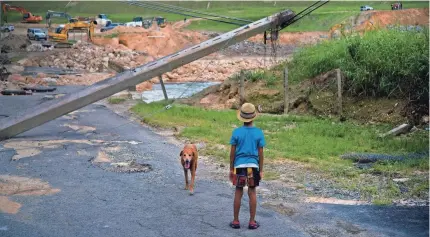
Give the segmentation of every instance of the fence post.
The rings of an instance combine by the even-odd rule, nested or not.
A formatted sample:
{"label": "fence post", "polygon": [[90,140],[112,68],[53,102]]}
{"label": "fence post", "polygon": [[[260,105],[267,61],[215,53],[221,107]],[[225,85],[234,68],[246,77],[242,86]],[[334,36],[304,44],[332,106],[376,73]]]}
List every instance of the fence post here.
{"label": "fence post", "polygon": [[242,105],[244,103],[245,99],[244,99],[245,97],[244,92],[245,94],[244,89],[244,76],[245,76],[243,71],[241,71],[240,74],[240,86],[239,91],[240,101],[240,105]]}
{"label": "fence post", "polygon": [[289,108],[289,94],[288,89],[289,91],[288,74],[288,70],[287,66],[284,70],[284,114],[288,114]]}
{"label": "fence post", "polygon": [[164,96],[164,97],[167,102],[168,98],[167,94],[164,83],[162,79],[162,75],[158,76],[160,83]]}
{"label": "fence post", "polygon": [[337,92],[338,96],[338,114],[341,115],[342,115],[342,85],[341,74],[340,69],[336,69],[337,75],[336,74],[337,79],[338,93]]}

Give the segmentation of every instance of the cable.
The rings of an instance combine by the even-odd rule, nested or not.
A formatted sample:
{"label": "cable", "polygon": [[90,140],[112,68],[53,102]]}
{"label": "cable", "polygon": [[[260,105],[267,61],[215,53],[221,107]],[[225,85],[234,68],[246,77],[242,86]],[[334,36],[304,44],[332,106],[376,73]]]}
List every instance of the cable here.
{"label": "cable", "polygon": [[318,1],[306,8],[284,23],[280,25],[280,29],[279,30],[284,28],[296,22],[309,14],[315,10],[321,7],[330,1]]}
{"label": "cable", "polygon": [[213,21],[229,24],[231,24],[241,26],[245,25],[246,24],[242,24],[228,21],[220,20],[204,17],[193,15],[171,10],[158,7],[149,5],[147,3],[127,2],[121,1],[130,5],[134,5],[151,9],[161,11],[172,13],[180,15],[193,17],[200,18]]}
{"label": "cable", "polygon": [[147,1],[149,0],[144,0],[144,2],[147,2],[153,5],[164,6],[167,8],[172,8],[176,10],[180,10],[190,12],[197,13],[203,15],[213,16],[215,17],[227,19],[231,19],[248,23],[252,23],[253,21],[245,19],[233,17],[226,16],[203,12],[195,10],[185,8],[177,6],[161,3],[153,2]]}

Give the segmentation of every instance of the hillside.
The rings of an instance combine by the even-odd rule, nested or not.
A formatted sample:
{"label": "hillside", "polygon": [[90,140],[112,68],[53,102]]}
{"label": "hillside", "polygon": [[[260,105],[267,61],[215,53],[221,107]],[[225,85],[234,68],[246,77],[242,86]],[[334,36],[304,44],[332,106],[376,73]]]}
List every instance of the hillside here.
{"label": "hillside", "polygon": [[[208,1],[197,1],[195,2],[183,1],[164,2],[165,3],[196,10],[206,11],[212,13],[243,18],[252,20],[256,20],[286,9],[290,9],[298,13],[313,3],[309,1],[277,1],[276,4],[272,1],[259,2],[237,1],[211,1],[209,9],[207,9]],[[342,2],[334,1],[327,4],[287,29],[285,31],[325,31],[335,24],[354,16],[360,15],[360,6],[366,4],[373,6],[375,10],[389,10],[391,5],[387,2],[370,2],[366,1]],[[174,21],[183,20],[184,16],[137,7],[111,1],[98,1],[94,2],[86,1],[72,2],[66,9],[71,15],[80,16],[94,16],[100,13],[108,14],[109,18],[114,21],[125,22],[130,21],[135,16],[152,16],[161,15],[167,18],[168,21]],[[10,1],[9,4],[23,7],[34,14],[45,16],[47,10],[65,11],[65,6],[67,2],[57,1],[36,2],[32,1]],[[236,26],[204,20],[200,21],[192,22],[188,28],[193,30],[224,31],[234,28]],[[428,2],[409,1],[404,3],[404,8],[424,8],[428,7]],[[9,15],[9,21],[19,21],[20,17],[19,13],[11,12]],[[103,7],[101,12],[100,4]]]}

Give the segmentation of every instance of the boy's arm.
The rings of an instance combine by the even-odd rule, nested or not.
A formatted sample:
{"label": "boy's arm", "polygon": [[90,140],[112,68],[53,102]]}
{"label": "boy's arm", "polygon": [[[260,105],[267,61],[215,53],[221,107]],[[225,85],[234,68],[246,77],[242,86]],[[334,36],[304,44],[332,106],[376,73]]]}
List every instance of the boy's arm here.
{"label": "boy's arm", "polygon": [[264,157],[263,148],[264,147],[260,147],[258,148],[259,160],[259,171],[262,172],[263,172]]}
{"label": "boy's arm", "polygon": [[231,146],[230,155],[230,171],[233,171],[234,167],[235,154],[236,146],[234,145]]}

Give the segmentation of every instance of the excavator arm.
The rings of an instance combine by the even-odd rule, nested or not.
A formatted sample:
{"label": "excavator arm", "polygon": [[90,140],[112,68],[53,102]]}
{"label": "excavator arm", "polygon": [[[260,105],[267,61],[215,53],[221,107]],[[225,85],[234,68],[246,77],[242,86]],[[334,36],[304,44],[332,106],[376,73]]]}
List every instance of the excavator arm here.
{"label": "excavator arm", "polygon": [[21,22],[24,23],[38,23],[42,21],[42,17],[37,15],[34,15],[30,12],[25,9],[25,8],[17,6],[13,6],[8,4],[3,4],[2,7],[3,13],[4,11],[5,18],[4,18],[7,23],[7,12],[14,11],[21,13],[23,18]]}
{"label": "excavator arm", "polygon": [[51,25],[51,19],[55,17],[56,18],[65,18],[67,19],[67,23],[69,23],[72,18],[73,17],[64,12],[59,12],[48,10],[46,14],[46,23],[50,29]]}

